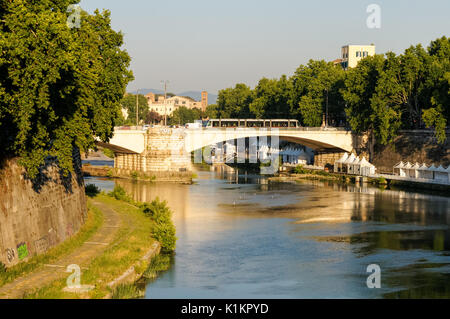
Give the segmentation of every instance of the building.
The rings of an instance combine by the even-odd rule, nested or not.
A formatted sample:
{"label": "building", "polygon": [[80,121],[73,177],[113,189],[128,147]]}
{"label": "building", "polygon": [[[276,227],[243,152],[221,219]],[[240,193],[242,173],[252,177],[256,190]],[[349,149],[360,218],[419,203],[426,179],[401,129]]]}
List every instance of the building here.
{"label": "building", "polygon": [[366,57],[375,55],[375,45],[347,45],[342,47],[341,52],[341,59],[336,60],[334,61],[342,60],[339,61],[344,69],[352,68],[356,66],[360,60]]}
{"label": "building", "polygon": [[208,93],[205,91],[201,91],[201,101],[196,101],[190,97],[184,96],[173,96],[166,98],[162,95],[157,95],[153,93],[149,93],[145,96],[148,102],[148,106],[150,111],[154,111],[163,116],[165,115],[170,116],[177,108],[181,107],[185,107],[189,109],[197,108],[205,112],[208,105]]}

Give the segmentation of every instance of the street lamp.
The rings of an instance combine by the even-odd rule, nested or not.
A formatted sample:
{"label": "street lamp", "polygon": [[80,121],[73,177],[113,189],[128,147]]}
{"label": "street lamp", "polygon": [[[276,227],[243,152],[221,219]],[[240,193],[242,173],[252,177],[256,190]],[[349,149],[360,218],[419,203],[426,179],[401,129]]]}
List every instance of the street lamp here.
{"label": "street lamp", "polygon": [[160,82],[164,84],[164,126],[167,126],[167,115],[166,108],[167,92],[167,83],[169,83],[169,81],[167,80],[160,80],[162,81]]}
{"label": "street lamp", "polygon": [[137,90],[136,99],[136,131],[138,128],[138,112],[139,104],[138,99],[139,93],[139,89]]}

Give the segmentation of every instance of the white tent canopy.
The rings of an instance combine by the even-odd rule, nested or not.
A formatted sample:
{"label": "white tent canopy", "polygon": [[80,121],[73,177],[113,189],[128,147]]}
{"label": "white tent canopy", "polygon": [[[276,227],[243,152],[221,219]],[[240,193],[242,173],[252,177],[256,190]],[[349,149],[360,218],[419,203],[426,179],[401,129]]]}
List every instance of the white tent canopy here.
{"label": "white tent canopy", "polygon": [[449,175],[446,169],[445,170],[441,164],[440,166],[434,169],[434,179],[442,181],[448,181],[449,179]]}
{"label": "white tent canopy", "polygon": [[445,168],[440,164],[437,168],[433,163],[429,166],[425,163],[420,164],[418,163],[412,164],[408,162],[406,164],[403,162],[399,162],[394,167],[394,174],[399,176],[417,179],[417,178],[424,179],[434,180],[446,182],[450,182],[450,166]]}
{"label": "white tent canopy", "polygon": [[404,164],[402,160],[401,162],[397,163],[394,167],[394,169],[398,168],[398,169],[406,167],[405,166],[405,162]]}
{"label": "white tent canopy", "polygon": [[420,178],[429,179],[433,179],[433,172],[429,170],[429,168],[424,162],[418,169],[418,177]]}
{"label": "white tent canopy", "polygon": [[342,172],[342,164],[348,159],[349,155],[348,153],[344,153],[341,158],[336,161],[335,160],[334,167],[334,172]]}
{"label": "white tent canopy", "polygon": [[363,176],[365,176],[374,175],[376,170],[375,166],[367,161],[365,157],[363,157],[361,161],[359,163],[360,168],[359,169],[359,174]]}

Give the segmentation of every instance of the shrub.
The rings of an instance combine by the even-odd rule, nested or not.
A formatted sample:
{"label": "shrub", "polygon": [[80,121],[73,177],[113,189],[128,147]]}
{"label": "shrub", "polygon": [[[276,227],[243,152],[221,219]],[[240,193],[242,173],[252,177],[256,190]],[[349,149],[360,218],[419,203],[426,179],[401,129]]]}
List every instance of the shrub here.
{"label": "shrub", "polygon": [[113,170],[111,169],[110,168],[107,172],[106,176],[110,178],[114,176]]}
{"label": "shrub", "polygon": [[176,231],[175,226],[171,223],[156,223],[153,230],[153,236],[157,241],[161,243],[161,248],[162,252],[167,253],[173,252],[175,250],[176,246]]}
{"label": "shrub", "polygon": [[115,199],[130,202],[131,199],[130,198],[127,194],[124,188],[119,185],[116,185],[112,191],[108,193],[108,196],[114,197]]}
{"label": "shrub", "polygon": [[303,167],[303,165],[298,165],[294,168],[293,172],[296,174],[306,174],[307,172]]}
{"label": "shrub", "polygon": [[86,195],[90,197],[94,197],[101,192],[100,191],[100,190],[96,185],[92,184],[87,184],[85,187],[85,191]]}
{"label": "shrub", "polygon": [[137,171],[132,171],[130,175],[131,175],[132,179],[136,180],[137,179],[139,175]]}
{"label": "shrub", "polygon": [[375,182],[376,184],[381,185],[385,185],[387,184],[387,180],[385,178],[381,177],[380,177],[376,179]]}
{"label": "shrub", "polygon": [[155,225],[153,231],[153,237],[160,242],[163,252],[172,252],[175,250],[176,242],[176,230],[171,218],[172,213],[168,206],[166,201],[160,201],[158,197],[150,203],[143,203],[140,207],[144,214],[148,215],[150,217],[155,221]]}

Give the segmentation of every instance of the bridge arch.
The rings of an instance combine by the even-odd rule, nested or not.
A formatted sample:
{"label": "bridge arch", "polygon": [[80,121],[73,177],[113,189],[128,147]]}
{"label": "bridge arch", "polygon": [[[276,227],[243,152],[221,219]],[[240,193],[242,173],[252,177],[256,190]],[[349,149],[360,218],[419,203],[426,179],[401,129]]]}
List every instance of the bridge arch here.
{"label": "bridge arch", "polygon": [[204,147],[210,145],[230,140],[255,137],[274,137],[306,146],[316,151],[332,151],[351,152],[354,148],[354,137],[351,132],[344,130],[307,130],[289,129],[285,130],[271,129],[239,129],[241,128],[231,129],[193,129],[185,130],[185,148],[186,152],[191,152]]}

